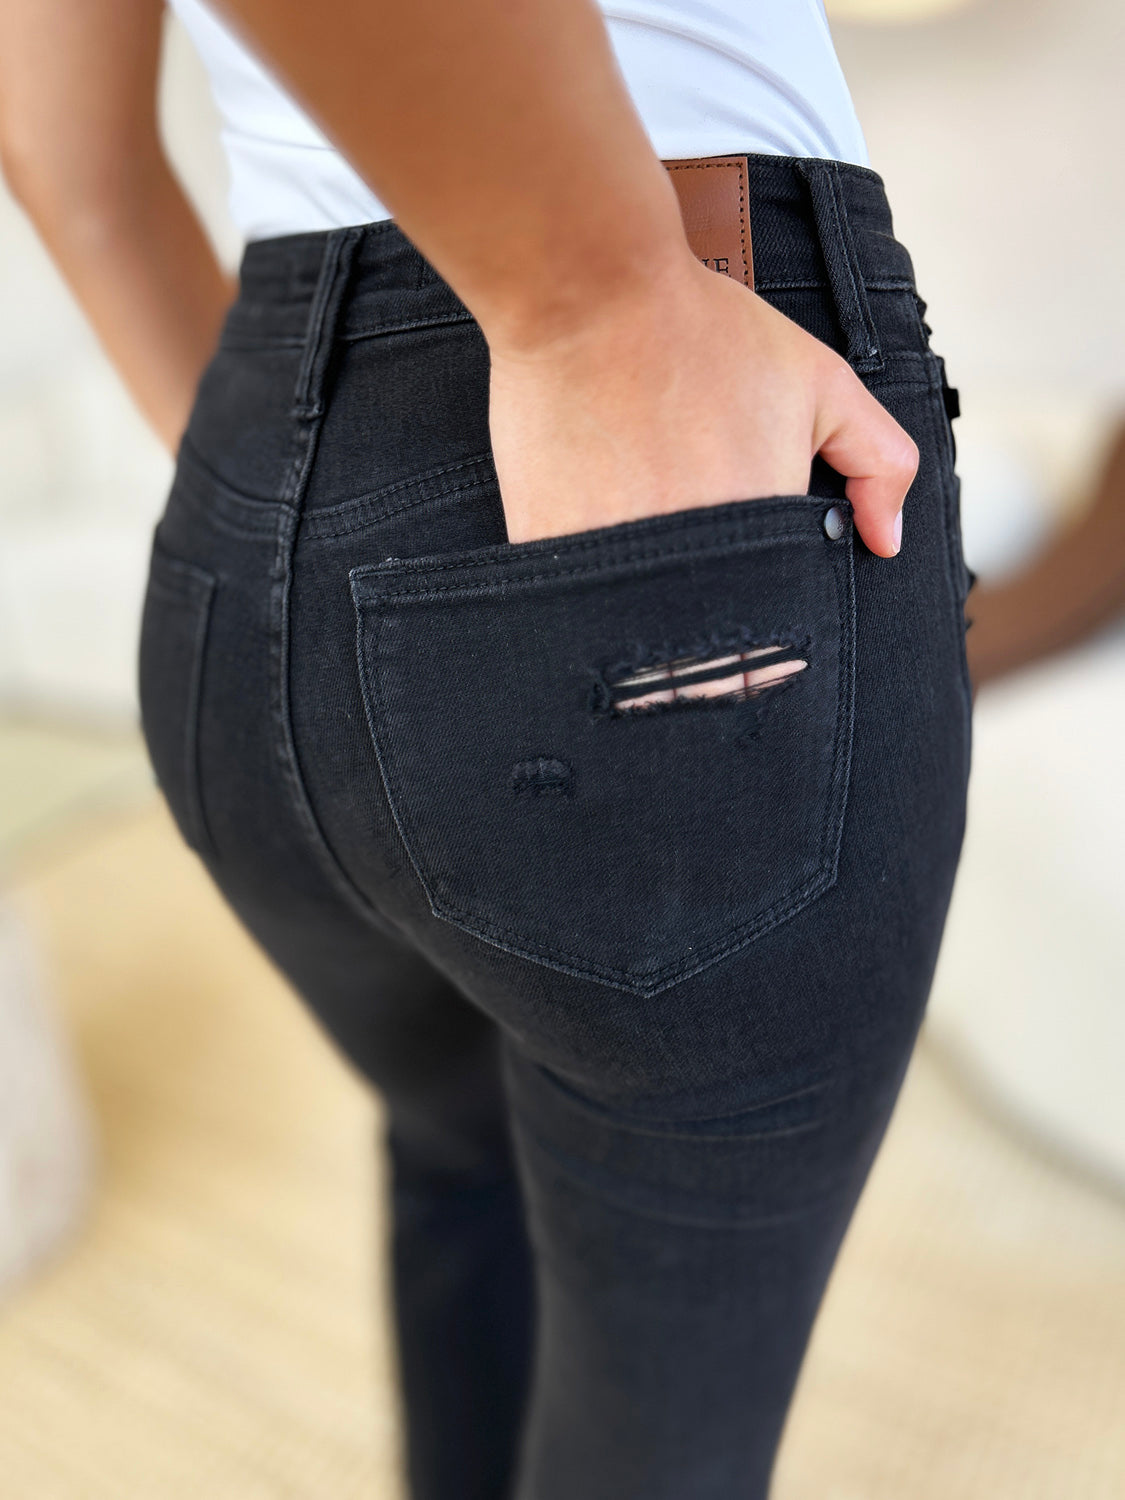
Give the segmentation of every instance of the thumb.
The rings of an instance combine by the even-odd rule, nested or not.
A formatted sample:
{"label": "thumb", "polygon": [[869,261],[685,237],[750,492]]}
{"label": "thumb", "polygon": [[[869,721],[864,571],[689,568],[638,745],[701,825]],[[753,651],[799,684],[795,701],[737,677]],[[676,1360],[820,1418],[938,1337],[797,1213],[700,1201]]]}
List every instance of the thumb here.
{"label": "thumb", "polygon": [[911,437],[867,390],[849,366],[841,362],[823,383],[814,426],[814,451],[846,478],[845,492],[852,506],[857,529],[866,546],[879,556],[894,557],[901,544],[901,514],[904,500],[917,472],[919,453]]}

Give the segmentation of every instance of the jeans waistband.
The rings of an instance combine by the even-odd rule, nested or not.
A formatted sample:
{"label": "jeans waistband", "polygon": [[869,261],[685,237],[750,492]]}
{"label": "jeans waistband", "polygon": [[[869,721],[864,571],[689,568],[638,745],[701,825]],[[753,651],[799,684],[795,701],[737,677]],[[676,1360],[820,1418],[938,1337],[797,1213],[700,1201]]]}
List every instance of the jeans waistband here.
{"label": "jeans waistband", "polygon": [[[470,311],[393,219],[371,224],[253,241],[245,248],[240,269],[240,296],[224,331],[225,344],[266,343],[301,344],[320,317],[317,305],[330,266],[340,306],[335,310],[335,336],[346,339],[470,318]],[[882,178],[871,169],[828,159],[748,154],[749,217],[752,233],[756,290],[828,286],[849,332],[849,352],[855,363],[878,355],[864,347],[870,332],[863,289],[913,288],[914,276],[909,253],[896,239]]]}

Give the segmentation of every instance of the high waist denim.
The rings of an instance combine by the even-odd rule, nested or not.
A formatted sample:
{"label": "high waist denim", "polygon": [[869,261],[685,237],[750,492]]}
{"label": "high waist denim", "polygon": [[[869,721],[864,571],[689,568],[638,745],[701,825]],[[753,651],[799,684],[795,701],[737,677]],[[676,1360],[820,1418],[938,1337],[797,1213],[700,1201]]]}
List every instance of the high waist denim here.
{"label": "high waist denim", "polygon": [[[413,1500],[760,1500],[830,1268],[895,1102],[927,997],[961,842],[971,737],[963,610],[969,579],[962,556],[949,389],[877,174],[835,162],[749,157],[756,292],[845,356],[922,452],[897,558],[875,558],[857,538],[841,478],[818,460],[808,494],[720,504],[543,541],[509,544],[488,440],[488,345],[466,307],[393,222],[259,242],[246,248],[239,296],[201,384],[154,547],[141,644],[142,718],[158,778],[181,829],[238,915],[385,1102],[392,1188],[394,1302]],[[723,681],[759,659],[791,664],[772,687],[649,694],[649,682]]]}

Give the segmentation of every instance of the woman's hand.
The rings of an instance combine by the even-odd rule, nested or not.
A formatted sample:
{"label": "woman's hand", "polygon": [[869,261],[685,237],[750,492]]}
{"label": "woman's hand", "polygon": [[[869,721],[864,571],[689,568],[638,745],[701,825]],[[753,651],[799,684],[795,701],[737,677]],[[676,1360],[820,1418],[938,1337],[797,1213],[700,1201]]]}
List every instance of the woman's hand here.
{"label": "woman's hand", "polygon": [[915,445],[834,353],[743,286],[695,261],[685,235],[677,194],[628,96],[595,0],[543,0],[516,7],[502,0],[321,0],[221,0],[393,212],[397,222],[463,300],[483,328],[492,355],[491,436],[510,538],[526,540],[734,498],[806,493],[814,453],[846,475],[860,535],[875,553],[894,555],[896,519],[916,468]]}
{"label": "woman's hand", "polygon": [[899,550],[902,504],[917,469],[916,445],[839,356],[741,284],[688,257],[660,286],[638,281],[635,291],[595,307],[587,321],[545,338],[491,339],[491,441],[511,542],[565,534],[651,515],[734,500],[807,493],[814,453],[845,476],[859,534],[872,552],[889,557]]}

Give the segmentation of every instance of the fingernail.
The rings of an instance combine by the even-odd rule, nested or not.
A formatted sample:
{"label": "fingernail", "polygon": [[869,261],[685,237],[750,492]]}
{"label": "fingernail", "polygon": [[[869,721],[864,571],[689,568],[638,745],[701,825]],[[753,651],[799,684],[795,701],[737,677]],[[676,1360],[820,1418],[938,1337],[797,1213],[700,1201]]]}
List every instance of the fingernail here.
{"label": "fingernail", "polygon": [[892,535],[895,553],[897,554],[901,547],[903,520],[903,511],[900,509],[893,522]]}

